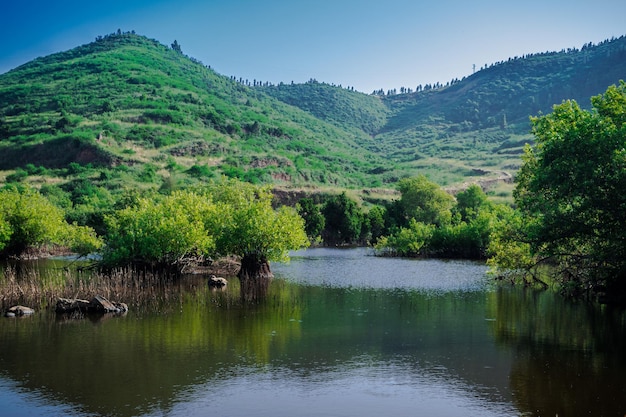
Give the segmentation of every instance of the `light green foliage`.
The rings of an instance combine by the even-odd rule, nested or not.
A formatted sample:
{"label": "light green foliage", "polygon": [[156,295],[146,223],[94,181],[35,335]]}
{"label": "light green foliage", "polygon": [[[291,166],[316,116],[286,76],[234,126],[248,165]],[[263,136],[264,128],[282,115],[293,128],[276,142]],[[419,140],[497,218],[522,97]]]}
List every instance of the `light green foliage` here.
{"label": "light green foliage", "polygon": [[401,180],[398,184],[398,188],[402,195],[400,201],[400,205],[403,211],[406,219],[414,219],[419,222],[438,225],[446,224],[451,221],[451,210],[454,204],[454,198],[443,190],[435,183],[429,180],[425,176],[421,175],[420,176]]}
{"label": "light green foliage", "polygon": [[[397,202],[389,206],[390,215],[407,217],[407,213],[414,213],[415,217],[409,217],[409,225],[393,229],[390,235],[379,240],[375,247],[382,253],[389,252],[403,256],[426,256],[482,259],[486,257],[492,234],[498,221],[510,210],[506,207],[491,203],[481,188],[475,184],[458,194],[456,205],[453,198],[424,177],[401,181],[402,198]],[[402,219],[392,219],[391,223],[395,225],[402,224]]]}
{"label": "light green foliage", "polygon": [[222,229],[217,240],[217,251],[223,255],[232,255],[245,256],[253,253],[264,259],[274,261],[286,260],[288,256],[288,251],[306,247],[310,244],[305,231],[304,220],[300,217],[294,208],[283,206],[276,210],[272,206],[273,195],[268,187],[259,187],[233,180],[222,182],[206,191],[218,202],[225,205],[227,209],[222,215]]}
{"label": "light green foliage", "polygon": [[135,264],[145,264],[162,267],[176,266],[181,268],[190,257],[208,256],[215,248],[215,236],[220,229],[214,224],[221,216],[222,207],[215,204],[209,199],[193,192],[175,192],[159,201],[152,198],[139,198],[134,205],[117,211],[112,215],[105,217],[108,226],[107,245],[102,258],[106,264],[112,265]]}
{"label": "light green foliage", "polygon": [[269,260],[285,260],[289,250],[306,247],[308,243],[302,219],[293,208],[283,207],[276,210],[272,207],[272,195],[268,187],[261,188],[234,180],[225,180],[212,186],[191,191],[176,191],[165,197],[156,196],[139,198],[129,206],[119,210],[106,218],[108,227],[107,246],[104,252],[104,263],[111,265],[146,264],[163,268],[173,267],[180,270],[190,261],[196,260],[200,257],[236,255],[241,256],[254,252]]}
{"label": "light green foliage", "polygon": [[555,107],[551,114],[533,119],[533,129],[537,142],[535,148],[527,148],[514,195],[523,217],[523,235],[520,240],[528,243],[537,263],[548,259],[558,278],[566,287],[575,291],[603,291],[609,287],[623,293],[626,285],[626,233],[624,227],[626,223],[626,132],[626,84],[622,83],[618,86],[611,86],[605,94],[592,98],[593,111],[587,111],[580,108],[576,102],[568,101]]}
{"label": "light green foliage", "polygon": [[19,191],[15,189],[0,190],[0,249],[3,255],[19,255],[29,248],[36,248],[46,245],[57,245],[69,247],[81,254],[86,254],[98,249],[102,244],[91,228],[80,226],[70,225],[64,220],[63,211],[51,203],[43,196],[37,192],[31,190]]}
{"label": "light green foliage", "polygon": [[0,211],[0,254],[9,242],[12,232],[11,226],[5,218],[4,212]]}
{"label": "light green foliage", "polygon": [[502,276],[507,275],[512,277],[519,276],[523,277],[527,274],[531,274],[536,264],[531,253],[531,248],[530,244],[526,242],[524,237],[525,221],[520,212],[511,208],[505,206],[501,206],[499,220],[494,224],[493,231],[488,247],[489,258],[486,263],[491,267],[492,274]]}
{"label": "light green foliage", "polygon": [[310,239],[315,240],[320,238],[321,233],[325,226],[325,218],[322,214],[319,206],[315,204],[311,198],[302,198],[299,202],[296,208],[299,214],[305,222],[305,230]]}
{"label": "light green foliage", "polygon": [[389,236],[385,237],[381,237],[375,247],[382,253],[389,253],[398,256],[417,256],[422,254],[423,249],[428,243],[432,237],[435,230],[435,226],[431,224],[428,225],[411,218],[408,227],[404,228]]}

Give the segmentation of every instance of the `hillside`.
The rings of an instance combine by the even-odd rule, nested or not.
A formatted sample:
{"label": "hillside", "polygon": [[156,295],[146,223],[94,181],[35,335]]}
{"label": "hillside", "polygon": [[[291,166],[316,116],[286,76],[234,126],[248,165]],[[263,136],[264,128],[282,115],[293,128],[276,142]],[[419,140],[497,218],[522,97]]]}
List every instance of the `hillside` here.
{"label": "hillside", "polygon": [[372,138],[359,129],[346,129],[323,121],[299,109],[232,81],[176,50],[132,33],[120,33],[100,38],[95,42],[61,53],[38,59],[0,76],[0,170],[12,170],[32,165],[48,170],[63,170],[72,162],[82,165],[91,164],[107,171],[107,183],[128,183],[129,179],[158,186],[158,180],[177,177],[186,184],[221,174],[250,181],[295,185],[314,183],[347,187],[376,185],[377,178],[368,172],[374,171],[386,162],[364,147]]}
{"label": "hillside", "polygon": [[531,141],[528,116],[549,112],[553,104],[572,98],[586,108],[590,98],[626,77],[626,37],[565,51],[529,55],[486,66],[472,76],[443,85],[423,86],[397,94],[366,94],[312,80],[303,84],[247,86],[213,71],[210,67],[184,55],[179,45],[166,46],[136,34],[117,32],[77,48],[37,59],[0,76],[0,182],[30,182],[54,194],[57,188],[72,193],[72,200],[91,194],[117,193],[129,189],[169,189],[195,184],[222,175],[283,188],[337,187],[357,189],[392,188],[399,178],[424,172],[441,184],[453,188],[470,181],[490,182],[510,178],[520,164],[519,156],[524,143]]}
{"label": "hillside", "polygon": [[524,144],[531,141],[529,117],[544,113],[549,113],[554,105],[568,99],[576,100],[583,108],[590,108],[590,98],[605,91],[608,86],[626,79],[626,36],[597,44],[586,44],[580,49],[572,48],[558,52],[548,52],[516,57],[484,67],[474,74],[461,80],[454,80],[444,85],[424,86],[399,94],[391,93],[366,96],[343,89],[314,82],[298,85],[280,85],[261,88],[267,93],[333,124],[357,126],[375,138],[370,150],[411,171],[425,172],[442,184],[453,184],[463,177],[506,177],[517,169]]}

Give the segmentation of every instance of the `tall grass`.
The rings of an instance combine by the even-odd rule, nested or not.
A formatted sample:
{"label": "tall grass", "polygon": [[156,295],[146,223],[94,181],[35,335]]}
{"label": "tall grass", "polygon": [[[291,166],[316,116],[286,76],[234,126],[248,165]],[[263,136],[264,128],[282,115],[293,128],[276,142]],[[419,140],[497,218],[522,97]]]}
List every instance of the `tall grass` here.
{"label": "tall grass", "polygon": [[[41,269],[16,264],[6,266],[0,278],[0,310],[4,311],[13,305],[25,305],[38,310],[54,308],[59,298],[91,300],[96,294],[113,301],[122,302],[135,309],[146,309],[161,308],[165,305],[182,299],[189,294],[201,292],[210,292],[205,275],[190,275],[178,276],[121,268],[106,273],[90,270],[82,270],[77,268]],[[239,285],[237,279],[231,279],[227,290],[229,294],[238,294]]]}

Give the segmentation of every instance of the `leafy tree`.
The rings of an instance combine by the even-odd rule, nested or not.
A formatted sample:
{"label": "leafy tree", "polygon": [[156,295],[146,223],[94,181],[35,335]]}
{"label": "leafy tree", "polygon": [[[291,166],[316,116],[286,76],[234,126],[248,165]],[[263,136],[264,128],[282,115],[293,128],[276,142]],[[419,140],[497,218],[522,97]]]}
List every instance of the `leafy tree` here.
{"label": "leafy tree", "polygon": [[396,256],[417,256],[422,254],[425,247],[429,242],[433,235],[435,228],[432,224],[428,225],[411,218],[408,227],[402,228],[395,233],[389,236],[385,236],[381,237],[375,246],[378,251]]}
{"label": "leafy tree", "polygon": [[273,195],[268,187],[259,187],[234,180],[220,182],[206,191],[218,203],[224,204],[228,209],[221,213],[221,229],[217,238],[217,252],[221,255],[236,255],[241,257],[241,268],[237,276],[243,281],[255,281],[272,276],[268,261],[278,261],[288,259],[288,251],[306,247],[310,244],[305,231],[304,220],[299,216],[294,208],[283,206],[276,210],[272,206]]}
{"label": "leafy tree", "polygon": [[451,218],[451,209],[454,204],[454,198],[449,194],[442,190],[439,185],[427,179],[423,174],[417,177],[403,179],[398,183],[398,187],[401,193],[401,197],[399,202],[403,217],[407,220],[414,219],[419,222],[427,224],[442,225],[450,222]]}
{"label": "leafy tree", "polygon": [[395,204],[389,205],[395,212],[405,218],[412,213],[414,217],[409,217],[409,225],[390,229],[392,233],[388,236],[380,239],[376,245],[379,252],[403,256],[428,256],[479,259],[486,258],[492,232],[499,219],[508,212],[504,206],[492,204],[479,186],[475,185],[458,194],[456,204],[450,205],[455,200],[434,184],[423,177],[401,181],[402,198]]}
{"label": "leafy tree", "polygon": [[381,236],[385,233],[385,208],[378,206],[373,206],[369,211],[366,216],[369,224],[370,238],[372,243],[376,243]]}
{"label": "leafy tree", "polygon": [[180,45],[177,41],[178,40],[174,40],[174,41],[171,45],[172,50],[173,50],[181,54],[182,54],[182,49]]}
{"label": "leafy tree", "polygon": [[0,212],[0,253],[2,253],[7,244],[10,242],[12,231],[10,223],[6,220],[5,215],[1,210]]}
{"label": "leafy tree", "polygon": [[500,278],[507,277],[514,282],[518,278],[526,280],[526,277],[532,277],[535,281],[539,282],[537,266],[531,252],[531,247],[525,236],[525,220],[519,210],[514,210],[511,208],[507,207],[502,209],[501,215],[499,219],[494,225],[494,230],[490,237],[490,241],[488,247],[489,258],[486,263],[492,268],[492,273],[496,274]]}
{"label": "leafy tree", "polygon": [[484,192],[481,187],[475,184],[471,184],[466,190],[459,192],[456,196],[456,205],[454,209],[454,213],[459,215],[462,221],[466,221],[476,216],[480,209],[490,205],[487,196]]}
{"label": "leafy tree", "polygon": [[32,190],[3,189],[0,193],[0,256],[19,256],[29,249],[38,249],[47,245],[65,246],[83,255],[95,251],[101,247],[101,242],[91,228],[68,224],[64,219],[63,211],[48,201],[44,196]]}
{"label": "leafy tree", "polygon": [[319,206],[314,203],[313,199],[309,198],[302,198],[297,205],[298,214],[302,217],[305,223],[305,230],[308,237],[312,240],[319,238],[325,226],[325,219]]}
{"label": "leafy tree", "polygon": [[583,110],[573,100],[554,107],[551,114],[532,119],[536,145],[532,148],[527,146],[514,195],[522,216],[521,236],[515,241],[526,243],[535,263],[548,263],[554,266],[554,276],[564,289],[574,294],[607,292],[613,295],[626,295],[626,194],[626,84],[622,81],[619,86],[609,87],[605,93],[592,98],[592,111]]}
{"label": "leafy tree", "polygon": [[323,238],[326,243],[331,244],[349,244],[357,242],[360,236],[363,222],[363,216],[359,207],[355,201],[349,198],[345,193],[330,197],[323,206],[322,212],[326,220],[326,224],[323,233]]}

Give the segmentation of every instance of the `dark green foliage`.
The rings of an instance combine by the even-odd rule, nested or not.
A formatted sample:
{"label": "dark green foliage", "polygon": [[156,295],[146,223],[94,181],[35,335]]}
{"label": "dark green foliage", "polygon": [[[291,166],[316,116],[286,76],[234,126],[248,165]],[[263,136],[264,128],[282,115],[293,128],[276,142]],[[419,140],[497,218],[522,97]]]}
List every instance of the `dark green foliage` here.
{"label": "dark green foliage", "polygon": [[379,206],[373,206],[369,211],[366,216],[368,227],[370,234],[369,239],[370,243],[375,244],[381,236],[385,234],[387,230],[385,227],[385,219],[386,213],[385,209]]}
{"label": "dark green foliage", "polygon": [[28,172],[25,170],[21,168],[17,168],[13,174],[7,175],[6,180],[7,183],[12,183],[21,182],[28,177]]}
{"label": "dark green foliage", "polygon": [[187,173],[197,178],[210,178],[214,175],[210,168],[206,165],[193,165],[192,167],[187,170]]}
{"label": "dark green foliage", "polygon": [[577,296],[588,294],[595,295],[602,294],[618,298],[626,298],[626,238],[624,226],[626,222],[626,107],[626,85],[623,81],[619,86],[610,86],[604,94],[592,98],[593,110],[582,110],[576,102],[569,101],[555,107],[551,114],[533,119],[533,131],[537,139],[537,146],[527,148],[523,165],[518,176],[514,195],[523,220],[518,227],[518,237],[511,239],[496,252],[496,259],[502,264],[507,264],[506,252],[524,245],[535,265],[547,263],[554,267],[554,277],[563,290]]}
{"label": "dark green foliage", "polygon": [[329,245],[354,244],[358,242],[361,236],[363,223],[363,215],[362,211],[355,201],[351,199],[344,193],[330,197],[325,203],[322,209],[322,213],[325,219],[325,226],[322,232],[322,236],[325,243]]}
{"label": "dark green foliage", "polygon": [[297,208],[298,214],[304,219],[307,236],[312,240],[314,240],[321,236],[321,235],[326,223],[326,219],[323,215],[319,206],[315,204],[312,198],[302,198],[298,203]]}
{"label": "dark green foliage", "polygon": [[375,246],[380,252],[402,256],[425,256],[476,259],[485,259],[495,225],[507,212],[506,207],[489,202],[486,195],[480,187],[474,185],[457,194],[456,202],[435,184],[422,177],[403,180],[398,184],[403,196],[387,206],[386,218],[387,230],[383,229],[387,235],[379,238]]}

